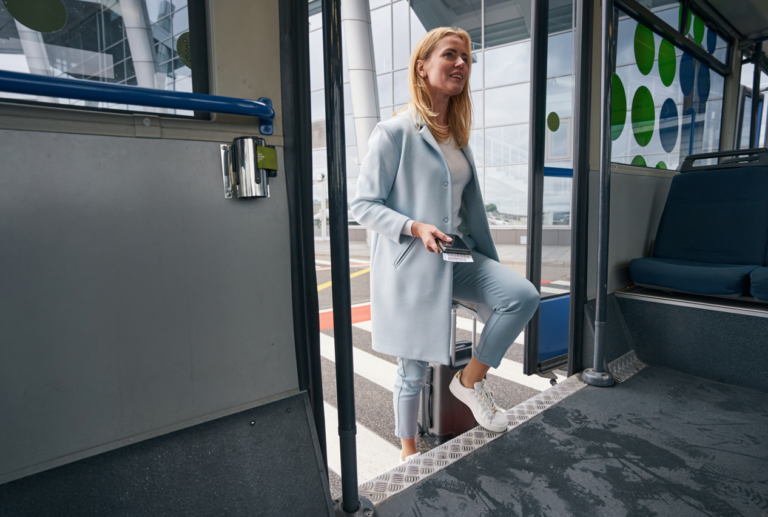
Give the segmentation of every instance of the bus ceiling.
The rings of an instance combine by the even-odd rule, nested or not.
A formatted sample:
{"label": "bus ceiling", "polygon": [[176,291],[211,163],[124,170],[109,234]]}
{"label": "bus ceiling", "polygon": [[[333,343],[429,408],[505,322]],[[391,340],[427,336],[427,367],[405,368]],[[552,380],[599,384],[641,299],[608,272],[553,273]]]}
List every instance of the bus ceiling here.
{"label": "bus ceiling", "polygon": [[[763,0],[740,0],[736,2],[728,0],[709,0],[709,4],[717,11],[736,32],[733,36],[737,37],[741,40],[747,40],[754,42],[768,37],[768,4]],[[694,2],[694,5],[705,4],[707,2]]]}

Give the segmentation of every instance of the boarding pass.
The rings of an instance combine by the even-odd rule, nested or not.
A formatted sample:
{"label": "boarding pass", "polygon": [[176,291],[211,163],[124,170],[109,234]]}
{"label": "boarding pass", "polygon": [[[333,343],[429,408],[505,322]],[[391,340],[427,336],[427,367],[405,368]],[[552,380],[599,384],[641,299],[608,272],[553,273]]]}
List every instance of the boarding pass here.
{"label": "boarding pass", "polygon": [[442,253],[444,261],[455,262],[463,262],[467,263],[469,262],[473,262],[473,259],[471,255],[456,254],[446,253]]}

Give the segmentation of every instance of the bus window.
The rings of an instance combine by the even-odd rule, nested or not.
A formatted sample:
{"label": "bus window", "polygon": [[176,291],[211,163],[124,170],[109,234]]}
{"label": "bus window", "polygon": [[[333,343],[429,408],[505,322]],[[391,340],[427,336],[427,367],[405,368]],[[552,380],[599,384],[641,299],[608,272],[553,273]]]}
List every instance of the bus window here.
{"label": "bus window", "polygon": [[[746,149],[750,147],[749,143],[750,133],[753,79],[754,67],[754,63],[743,63],[741,69],[739,99],[735,140],[734,145],[736,149]],[[758,131],[759,135],[758,142],[758,147],[762,147],[767,145],[766,138],[766,110],[764,104],[764,93],[768,87],[768,75],[762,71],[761,76],[761,93],[759,97],[758,118]]]}
{"label": "bus window", "polygon": [[[185,0],[107,0],[100,2],[83,2],[60,0],[52,3],[57,6],[42,13],[24,9],[24,0],[7,0],[0,9],[0,70],[116,84],[132,85],[153,89],[192,92],[192,61],[190,31],[189,8]],[[109,103],[6,93],[0,93],[0,97],[27,101],[96,108],[156,112],[175,115],[194,115],[191,111],[152,108]]]}
{"label": "bus window", "polygon": [[677,169],[687,155],[718,151],[719,147],[723,100],[724,81],[723,77],[632,18],[620,11],[617,34],[616,63],[613,83],[612,146],[612,161],[651,168]]}

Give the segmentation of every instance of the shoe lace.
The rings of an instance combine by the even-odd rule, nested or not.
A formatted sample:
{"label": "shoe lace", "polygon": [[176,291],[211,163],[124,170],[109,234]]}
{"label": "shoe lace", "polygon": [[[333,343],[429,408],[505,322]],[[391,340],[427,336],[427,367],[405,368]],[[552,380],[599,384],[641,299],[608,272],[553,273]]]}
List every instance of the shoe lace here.
{"label": "shoe lace", "polygon": [[495,402],[493,397],[494,395],[491,389],[483,383],[480,391],[481,397],[482,402],[491,413],[494,413],[501,410],[500,409]]}

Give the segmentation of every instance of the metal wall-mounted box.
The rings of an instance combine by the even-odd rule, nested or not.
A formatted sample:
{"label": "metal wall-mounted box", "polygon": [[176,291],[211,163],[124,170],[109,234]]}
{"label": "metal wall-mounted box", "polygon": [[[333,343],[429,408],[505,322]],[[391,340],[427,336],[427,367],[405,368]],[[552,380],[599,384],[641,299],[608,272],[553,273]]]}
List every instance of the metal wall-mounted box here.
{"label": "metal wall-mounted box", "polygon": [[269,197],[269,189],[268,178],[277,176],[277,158],[274,146],[266,146],[264,139],[257,137],[239,137],[234,140],[232,144],[221,144],[221,163],[225,198]]}

